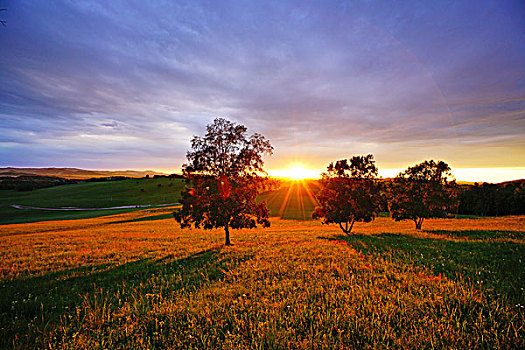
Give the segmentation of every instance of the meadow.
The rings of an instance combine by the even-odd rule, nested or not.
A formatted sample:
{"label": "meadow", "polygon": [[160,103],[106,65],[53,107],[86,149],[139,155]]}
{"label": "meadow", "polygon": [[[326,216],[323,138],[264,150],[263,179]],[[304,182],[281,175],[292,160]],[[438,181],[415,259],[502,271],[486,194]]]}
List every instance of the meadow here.
{"label": "meadow", "polygon": [[68,220],[6,225],[0,226],[0,348],[86,349],[91,348],[277,349],[382,348],[525,348],[525,300],[524,296],[525,218],[520,216],[467,219],[434,219],[425,221],[422,232],[414,230],[412,222],[396,222],[383,216],[368,224],[357,223],[351,236],[342,235],[338,227],[322,225],[318,221],[271,219],[271,228],[232,231],[232,247],[223,247],[224,232],[219,230],[180,229],[170,216],[170,209],[162,208],[77,220]]}
{"label": "meadow", "polygon": [[[0,225],[5,224],[35,222],[47,220],[68,220],[90,218],[129,212],[135,209],[120,209],[88,211],[58,211],[22,210],[9,207],[13,204],[28,206],[50,208],[72,207],[87,208],[102,208],[131,205],[153,205],[179,202],[184,186],[184,180],[180,179],[158,178],[152,179],[138,178],[120,181],[90,182],[39,189],[31,191],[16,191],[6,190],[0,191]],[[272,215],[287,219],[310,220],[316,203],[312,193],[318,189],[314,181],[284,181],[278,190],[266,192],[260,196],[259,201],[266,201]]]}
{"label": "meadow", "polygon": [[279,217],[284,219],[305,220],[310,220],[317,204],[314,194],[320,189],[315,180],[309,181],[282,181],[278,189],[266,192],[259,196],[259,201],[265,201],[272,217]]}
{"label": "meadow", "polygon": [[22,210],[9,207],[13,204],[49,208],[71,207],[88,208],[102,208],[133,205],[153,205],[178,202],[180,196],[180,192],[185,185],[182,179],[157,178],[153,179],[138,178],[119,181],[89,182],[45,188],[31,191],[20,191],[4,190],[0,191],[0,224],[35,222],[45,220],[63,220],[95,217],[131,211],[130,209],[101,211],[58,211]]}

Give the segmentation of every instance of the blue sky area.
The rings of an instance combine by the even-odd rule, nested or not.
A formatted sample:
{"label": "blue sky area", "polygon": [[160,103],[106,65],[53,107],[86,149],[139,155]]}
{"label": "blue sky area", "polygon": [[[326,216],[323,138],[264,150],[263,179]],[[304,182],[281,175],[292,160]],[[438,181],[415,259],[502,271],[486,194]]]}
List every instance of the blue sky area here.
{"label": "blue sky area", "polygon": [[266,169],[285,169],[295,162],[312,169],[323,169],[330,161],[373,152],[381,169],[401,169],[426,159],[446,160],[453,168],[499,168],[500,173],[513,168],[507,179],[525,176],[525,1],[23,1],[0,1],[0,17],[8,22],[0,31],[0,166],[38,167],[63,166],[96,169],[152,169],[170,171],[180,170],[192,135],[203,135],[205,126],[219,116],[247,125],[249,132],[263,133],[275,146],[275,154],[266,160]]}

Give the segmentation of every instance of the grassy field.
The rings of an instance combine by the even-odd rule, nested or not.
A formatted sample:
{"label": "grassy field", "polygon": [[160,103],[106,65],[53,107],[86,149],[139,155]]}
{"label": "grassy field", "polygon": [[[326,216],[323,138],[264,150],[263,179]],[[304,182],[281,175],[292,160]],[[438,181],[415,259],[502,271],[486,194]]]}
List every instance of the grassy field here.
{"label": "grassy field", "polygon": [[525,217],[426,220],[423,232],[414,231],[412,222],[395,222],[388,218],[379,218],[368,224],[356,223],[354,236],[343,236],[336,226],[323,226],[319,222],[272,219],[272,227],[265,229],[232,231],[233,247],[223,247],[223,231],[181,230],[169,216],[169,209],[155,209],[82,220],[44,222],[2,226],[0,233],[0,348],[31,348],[76,349],[99,348],[278,349],[282,348],[317,349],[340,348],[525,348],[524,270],[525,248]]}
{"label": "grassy field", "polygon": [[284,219],[307,220],[311,220],[313,211],[317,205],[317,202],[313,195],[318,189],[317,183],[314,181],[283,181],[279,189],[259,195],[259,201],[266,201],[272,217],[279,217]]}
{"label": "grassy field", "polygon": [[163,178],[153,179],[146,179],[142,178],[119,181],[95,182],[87,182],[76,184],[59,186],[24,192],[0,190],[0,224],[34,222],[45,220],[62,220],[94,217],[130,211],[131,210],[89,211],[58,211],[20,210],[9,206],[13,204],[49,208],[71,207],[90,208],[102,208],[129,205],[145,205],[169,203],[176,203],[180,198],[180,193],[184,185],[183,180]]}
{"label": "grassy field", "polygon": [[[100,208],[129,205],[174,203],[179,201],[181,191],[184,186],[183,180],[177,179],[157,178],[159,179],[133,179],[121,181],[95,182],[59,186],[24,192],[14,191],[0,191],[0,225],[4,224],[34,222],[49,220],[68,220],[90,218],[127,212],[133,209],[100,211],[61,211],[19,210],[9,206],[13,204],[49,208],[71,207],[90,208]],[[273,217],[280,217],[288,219],[310,220],[316,204],[312,194],[316,189],[316,182],[302,182],[291,181],[283,183],[280,189],[262,194],[258,200],[266,201]]]}

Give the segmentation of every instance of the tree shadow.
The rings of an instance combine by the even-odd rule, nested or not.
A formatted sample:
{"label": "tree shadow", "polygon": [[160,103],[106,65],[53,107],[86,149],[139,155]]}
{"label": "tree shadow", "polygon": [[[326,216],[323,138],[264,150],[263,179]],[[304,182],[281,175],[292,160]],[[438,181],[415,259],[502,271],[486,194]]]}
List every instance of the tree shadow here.
{"label": "tree shadow", "polygon": [[146,221],[154,221],[168,219],[173,219],[173,214],[169,213],[165,214],[160,214],[143,217],[133,219],[114,221],[108,224],[125,223],[141,222]]}
{"label": "tree shadow", "polygon": [[[367,255],[378,255],[389,258],[398,263],[426,267],[436,275],[440,274],[455,280],[469,281],[495,297],[506,299],[516,303],[525,304],[525,244],[510,242],[500,242],[477,240],[456,241],[421,237],[389,233],[380,233],[371,235],[339,235],[332,237],[318,237],[330,240],[344,241],[360,252]],[[492,233],[471,231],[471,235],[484,236],[497,235],[499,231]],[[446,231],[448,235],[452,231]]]}
{"label": "tree shadow", "polygon": [[[157,293],[171,294],[180,290],[197,290],[207,283],[216,281],[223,277],[227,271],[244,261],[249,260],[251,256],[228,257],[218,249],[209,249],[178,260],[169,255],[157,260],[143,259],[116,266],[108,264],[94,265],[49,273],[42,276],[23,278],[5,282],[0,285],[0,348],[13,347],[13,339],[17,338],[24,343],[34,344],[34,340],[43,329],[51,329],[60,322],[61,317],[73,314],[77,306],[81,304],[84,296],[102,291],[110,295],[118,291],[123,298],[132,298],[138,289],[140,294]],[[160,278],[163,282],[163,288],[159,288],[157,283]]]}
{"label": "tree shadow", "polygon": [[452,237],[475,239],[485,240],[483,239],[525,239],[525,231],[501,230],[425,230],[425,232],[441,235],[446,235]]}

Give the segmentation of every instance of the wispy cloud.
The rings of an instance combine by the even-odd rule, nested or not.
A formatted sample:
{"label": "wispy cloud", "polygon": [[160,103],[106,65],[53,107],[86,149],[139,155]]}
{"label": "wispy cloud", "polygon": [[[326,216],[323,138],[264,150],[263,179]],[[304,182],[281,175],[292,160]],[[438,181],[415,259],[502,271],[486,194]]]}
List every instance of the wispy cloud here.
{"label": "wispy cloud", "polygon": [[[312,2],[281,1],[258,3],[188,1],[163,3],[86,1],[82,2],[57,1],[50,4],[46,2],[16,2],[8,5],[8,27],[0,29],[0,41],[4,52],[0,56],[0,155],[3,165],[35,166],[56,165],[125,168],[178,168],[182,163],[192,135],[202,134],[204,126],[217,116],[229,117],[268,137],[277,149],[267,166],[277,168],[299,157],[319,168],[335,159],[358,153],[374,152],[381,165],[398,168],[433,154],[459,166],[464,162],[481,167],[504,165],[523,166],[524,143],[520,141],[525,131],[525,77],[524,3],[479,1],[475,4],[442,1],[390,3],[378,2]],[[505,157],[497,154],[505,149]]]}

